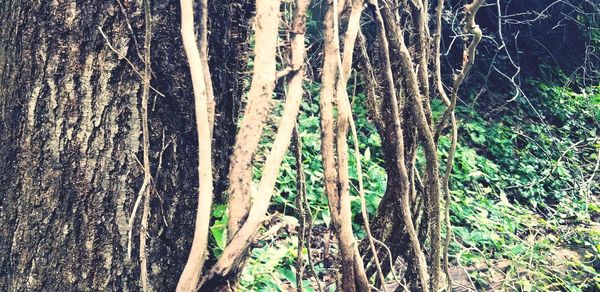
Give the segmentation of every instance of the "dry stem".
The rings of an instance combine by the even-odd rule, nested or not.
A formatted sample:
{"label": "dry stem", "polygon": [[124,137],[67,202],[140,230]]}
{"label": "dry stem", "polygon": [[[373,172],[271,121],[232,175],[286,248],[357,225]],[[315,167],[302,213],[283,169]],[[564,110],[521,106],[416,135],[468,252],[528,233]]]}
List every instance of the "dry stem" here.
{"label": "dry stem", "polygon": [[209,120],[207,84],[205,82],[203,63],[198,49],[194,32],[193,0],[181,0],[181,31],[183,43],[190,67],[194,94],[194,100],[198,141],[198,178],[199,182],[198,197],[198,202],[193,242],[188,259],[177,286],[177,291],[193,291],[197,286],[202,270],[207,246],[213,193],[211,155],[211,137]]}
{"label": "dry stem", "polygon": [[142,121],[143,151],[144,181],[142,186],[144,197],[144,204],[142,216],[141,227],[139,238],[140,242],[139,252],[142,288],[143,291],[149,291],[147,264],[146,245],[148,223],[148,219],[150,210],[150,190],[151,174],[149,156],[149,140],[148,117],[148,97],[150,85],[151,73],[150,55],[151,37],[151,24],[150,5],[149,0],[144,0],[145,12],[145,44],[144,61],[145,65],[144,70],[144,82],[142,100],[142,113],[141,111]]}
{"label": "dry stem", "polygon": [[279,0],[271,1],[257,1],[256,5],[255,28],[255,53],[252,83],[248,95],[248,103],[237,135],[231,160],[231,165],[229,175],[230,186],[228,206],[229,206],[228,238],[232,239],[244,223],[249,214],[251,206],[250,198],[252,175],[252,160],[258,146],[268,113],[276,79],[276,50],[278,37],[279,17]]}
{"label": "dry stem", "polygon": [[[218,277],[223,277],[239,267],[245,258],[247,249],[258,231],[258,227],[263,221],[267,212],[281,163],[288,149],[303,93],[302,84],[304,76],[303,66],[305,55],[304,38],[306,18],[306,12],[309,2],[305,0],[298,0],[295,12],[297,19],[293,25],[292,31],[293,35],[291,43],[293,69],[288,83],[289,87],[282,116],[273,145],[265,163],[263,172],[253,204],[244,223],[230,241],[217,262],[202,281],[201,286]],[[259,41],[258,34],[271,33],[276,42],[279,16],[279,1],[257,1],[257,54],[256,59],[264,60],[266,56],[259,58],[259,54],[272,53],[270,48],[258,48],[264,46],[270,46],[271,44]],[[271,69],[271,62],[262,63],[270,67],[260,71],[260,65],[255,62],[255,73],[254,80],[259,79],[258,84],[264,83],[268,79],[274,83],[276,75],[274,63],[274,50]],[[268,76],[260,76],[266,73]],[[255,132],[250,134],[257,136]]]}

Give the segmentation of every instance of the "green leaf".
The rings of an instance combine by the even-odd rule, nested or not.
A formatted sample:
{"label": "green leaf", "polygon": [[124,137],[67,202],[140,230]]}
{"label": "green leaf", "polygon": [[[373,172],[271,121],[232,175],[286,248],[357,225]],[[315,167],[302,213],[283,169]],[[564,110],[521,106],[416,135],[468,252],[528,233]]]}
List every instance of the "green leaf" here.
{"label": "green leaf", "polygon": [[369,149],[368,146],[365,151],[364,156],[363,156],[365,161],[370,161],[371,157],[370,147]]}
{"label": "green leaf", "polygon": [[327,209],[323,211],[321,215],[323,220],[325,224],[329,229],[331,221],[331,216],[328,209]]}
{"label": "green leaf", "polygon": [[226,235],[226,227],[220,224],[219,225],[215,224],[210,228],[212,236],[213,236],[217,245],[221,250],[225,250],[227,240]]}
{"label": "green leaf", "polygon": [[213,210],[212,215],[217,218],[222,218],[227,208],[227,206],[223,204],[217,204],[213,206]]}
{"label": "green leaf", "polygon": [[292,271],[292,269],[296,270],[295,269],[294,267],[288,268],[281,267],[278,269],[278,273],[295,286],[296,284],[296,282],[295,271]]}

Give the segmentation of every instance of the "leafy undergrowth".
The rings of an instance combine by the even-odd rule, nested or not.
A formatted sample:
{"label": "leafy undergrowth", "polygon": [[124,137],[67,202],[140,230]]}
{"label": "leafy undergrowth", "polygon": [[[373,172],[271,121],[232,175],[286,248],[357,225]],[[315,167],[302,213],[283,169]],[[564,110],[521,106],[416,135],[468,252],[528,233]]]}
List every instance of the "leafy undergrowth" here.
{"label": "leafy undergrowth", "polygon": [[[591,291],[600,289],[600,209],[598,163],[600,148],[598,120],[600,116],[600,87],[590,88],[580,94],[563,87],[531,82],[539,90],[534,97],[517,99],[503,115],[487,116],[467,106],[459,106],[456,113],[460,123],[459,140],[451,181],[452,196],[451,215],[454,236],[450,246],[451,272],[456,290]],[[274,215],[264,228],[265,233],[256,242],[239,284],[240,291],[287,291],[295,289],[298,221],[295,217],[296,176],[294,157],[289,153],[283,161],[271,211]],[[314,219],[312,247],[315,269],[323,283],[333,287],[336,272],[332,264],[336,249],[335,240],[328,230],[331,221],[323,188],[323,175],[321,166],[317,84],[307,84],[308,101],[303,103],[299,123],[303,147],[303,166],[306,174],[307,196]],[[359,134],[359,145],[362,156],[368,212],[373,216],[385,190],[386,176],[380,155],[381,141],[373,125],[368,121],[363,93],[354,96],[353,109]],[[223,206],[217,206],[214,211],[218,219],[211,228],[213,252],[218,255],[225,242],[226,213]],[[364,236],[357,190],[351,186],[355,233],[360,239]],[[303,285],[307,291],[314,291],[317,283],[305,267]],[[353,150],[350,150],[350,174],[353,186],[357,186]],[[440,157],[444,160],[450,147],[448,137],[443,137],[441,143]],[[261,160],[272,142],[264,138],[257,160]],[[438,117],[445,108],[434,99],[432,106],[434,117]],[[279,100],[274,106],[276,114],[281,112],[282,104]],[[276,119],[266,131],[275,131]],[[260,168],[256,168],[255,177],[260,178]],[[307,257],[306,247],[301,256]]]}
{"label": "leafy undergrowth", "polygon": [[[600,142],[597,132],[600,113],[600,88],[591,88],[581,93],[576,93],[567,88],[534,83],[539,89],[538,96],[531,97],[532,104],[537,104],[532,116],[526,113],[534,111],[525,99],[508,114],[494,120],[485,120],[471,108],[458,107],[458,115],[463,122],[452,179],[453,199],[451,214],[454,236],[450,252],[455,265],[466,267],[468,281],[461,283],[471,289],[485,289],[491,287],[504,290],[537,291],[559,290],[578,291],[600,289],[600,205],[597,173]],[[448,141],[442,141],[449,149]]]}

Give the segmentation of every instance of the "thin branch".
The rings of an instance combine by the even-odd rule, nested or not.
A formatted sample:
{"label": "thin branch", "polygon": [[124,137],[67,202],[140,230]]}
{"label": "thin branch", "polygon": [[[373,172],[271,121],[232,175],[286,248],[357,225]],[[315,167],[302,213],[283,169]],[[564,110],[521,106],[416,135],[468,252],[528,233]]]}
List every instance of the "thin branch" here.
{"label": "thin branch", "polygon": [[[296,160],[297,174],[297,188],[298,190],[296,202],[297,208],[301,216],[300,221],[302,224],[299,231],[304,239],[304,245],[299,237],[298,262],[297,273],[300,271],[303,266],[301,263],[302,261],[302,251],[299,247],[303,245],[306,246],[307,252],[307,257],[308,265],[320,292],[324,291],[321,283],[319,279],[312,260],[312,250],[311,246],[312,228],[312,224],[313,218],[309,203],[306,194],[306,181],[302,164],[302,141],[296,124],[293,134],[294,150]],[[297,274],[297,276],[297,282],[301,280],[302,276],[301,274]],[[302,288],[298,287],[298,291]]]}
{"label": "thin branch", "polygon": [[[437,142],[448,118],[451,120],[452,134],[451,138],[452,144],[447,158],[445,174],[442,180],[445,201],[444,212],[444,222],[446,226],[446,236],[443,248],[443,267],[448,283],[449,289],[451,289],[452,283],[449,272],[448,251],[452,235],[452,231],[449,216],[449,211],[451,200],[449,185],[449,181],[453,166],[453,160],[457,145],[457,138],[458,134],[456,117],[454,112],[458,95],[458,91],[460,86],[473,65],[475,59],[476,49],[482,38],[482,31],[475,22],[475,17],[478,10],[485,2],[485,0],[474,0],[464,8],[467,14],[466,19],[465,30],[473,35],[471,42],[465,49],[463,55],[463,62],[461,71],[455,78],[452,90],[450,103],[447,108],[442,117],[434,135],[434,140]],[[445,92],[442,85],[439,67],[436,70],[436,76],[439,92],[443,99],[447,99]],[[438,26],[441,26],[441,17],[438,15]],[[437,14],[441,13],[442,7],[439,5]]]}
{"label": "thin branch", "polygon": [[442,181],[442,185],[444,189],[444,198],[445,202],[444,211],[444,221],[446,228],[446,235],[444,243],[443,256],[443,267],[448,283],[448,290],[452,290],[452,282],[449,271],[449,261],[448,259],[449,247],[452,236],[452,228],[449,213],[451,202],[449,183],[450,176],[453,168],[453,161],[457,146],[458,134],[458,126],[454,111],[451,113],[452,141],[451,148],[448,154],[445,173]]}
{"label": "thin branch", "polygon": [[296,206],[299,217],[300,226],[299,226],[296,273],[297,291],[303,291],[302,285],[303,271],[304,266],[302,258],[303,247],[306,246],[307,249],[308,263],[310,270],[314,277],[319,291],[323,292],[322,286],[316,272],[312,261],[311,248],[311,242],[312,216],[306,194],[306,182],[302,162],[302,142],[296,125],[293,133],[294,153],[296,162],[297,182],[297,189]]}
{"label": "thin branch", "polygon": [[123,5],[121,0],[117,0],[116,2],[117,2],[121,11],[123,15],[129,31],[134,42],[134,44],[137,54],[140,59],[140,60],[144,60],[144,58],[141,53],[139,49],[140,46],[139,46],[136,35],[134,32],[130,22],[126,11],[124,6]]}
{"label": "thin branch", "polygon": [[390,266],[390,270],[393,278],[396,283],[400,285],[401,282],[400,281],[395,271],[394,266],[391,250],[389,248],[385,243],[379,240],[374,237],[372,237],[372,238],[374,242],[379,244],[386,250],[388,257],[389,264]]}
{"label": "thin branch", "polygon": [[[98,26],[98,29],[101,34],[105,40],[107,45],[111,51],[112,51],[116,54],[119,59],[125,59],[126,61],[138,76],[143,79],[145,78],[144,76],[137,68],[127,56],[122,54],[113,46],[112,45],[106,34],[105,34],[100,26]],[[165,95],[152,86],[150,86],[150,90],[151,89],[155,92],[162,97],[165,97]]]}
{"label": "thin branch", "polygon": [[446,123],[455,107],[459,88],[469,72],[473,65],[475,60],[476,50],[477,47],[482,38],[482,32],[479,26],[475,22],[475,16],[481,5],[485,3],[485,0],[473,0],[473,2],[465,6],[465,9],[467,13],[465,27],[468,32],[472,33],[473,37],[469,45],[465,49],[463,53],[463,59],[462,68],[458,75],[454,79],[452,90],[451,103],[444,113],[436,129],[434,137],[435,141],[437,141]]}
{"label": "thin branch", "polygon": [[548,179],[552,174],[558,167],[565,156],[568,152],[575,148],[582,143],[586,141],[586,139],[584,139],[574,143],[562,152],[557,160],[549,171],[541,178],[535,181],[528,184],[520,184],[509,186],[508,185],[507,189],[520,188],[530,189],[536,185],[541,183]]}
{"label": "thin branch", "polygon": [[304,201],[306,213],[305,212],[307,223],[306,229],[307,231],[306,237],[307,257],[309,267],[317,285],[319,291],[322,292],[324,291],[322,285],[315,268],[313,261],[311,242],[312,234],[313,219],[312,212],[310,209],[310,205],[308,201],[307,196],[304,196]]}
{"label": "thin branch", "polygon": [[352,117],[350,120],[350,125],[354,146],[355,157],[356,165],[356,170],[358,178],[358,186],[361,203],[361,212],[363,219],[368,241],[372,252],[379,277],[382,284],[382,290],[387,291],[385,284],[385,275],[383,274],[377,251],[374,244],[374,240],[373,236],[371,232],[368,213],[366,208],[366,204],[365,193],[363,182],[363,176],[361,162],[360,163],[361,157],[357,132],[354,120]]}
{"label": "thin branch", "polygon": [[305,244],[306,228],[306,220],[304,200],[305,195],[305,179],[302,164],[302,148],[297,127],[295,125],[292,138],[294,146],[294,154],[296,162],[296,197],[295,201],[299,224],[298,233],[298,240],[296,262],[296,279],[297,291],[302,292],[303,288],[302,283],[304,266],[303,263],[303,249]]}
{"label": "thin branch", "polygon": [[[513,59],[504,40],[502,26],[502,18],[501,5],[500,1],[496,1],[497,6],[498,18],[498,34],[501,44],[500,49],[504,49],[509,60],[512,65],[517,71],[510,77],[506,76],[509,80],[513,86],[515,90],[515,94],[511,99],[506,102],[514,101],[519,95],[521,91],[520,86],[516,83],[515,78],[517,77],[521,70],[520,66],[517,65]],[[519,32],[518,30],[515,36],[515,44],[517,39]]]}
{"label": "thin branch", "polygon": [[[288,149],[297,117],[303,93],[302,85],[304,77],[304,70],[300,70],[303,66],[306,54],[304,45],[305,37],[306,12],[309,4],[309,0],[297,0],[297,5],[295,9],[295,19],[292,28],[293,37],[291,42],[292,60],[292,68],[299,68],[289,77],[288,86],[288,92],[279,126],[270,152],[267,157],[253,204],[244,223],[228,244],[217,262],[206,275],[199,286],[203,289],[211,289],[203,285],[210,286],[212,281],[220,277],[224,277],[239,267],[246,256],[246,252],[257,232],[259,226],[263,221],[267,212],[282,161]],[[275,48],[270,48],[276,42],[279,16],[279,1],[257,1],[257,59],[260,53],[267,53],[263,58],[269,57],[272,52],[274,61]],[[275,73],[275,66],[268,63],[269,68],[262,70],[255,65],[255,78],[262,79],[261,83],[269,79],[274,83]],[[272,44],[266,43],[260,43],[270,47],[268,48],[259,48],[258,39],[259,32],[266,38],[274,38]],[[268,76],[260,76],[265,74],[264,70],[268,70]]]}
{"label": "thin branch", "polygon": [[205,82],[203,61],[197,45],[194,30],[193,0],[181,0],[181,31],[183,44],[190,67],[194,96],[194,102],[198,140],[198,201],[193,242],[187,262],[178,282],[177,291],[193,291],[196,287],[202,272],[208,240],[208,233],[213,195],[211,152],[211,138],[209,114],[207,85]]}
{"label": "thin branch", "polygon": [[142,99],[142,109],[141,113],[142,119],[143,153],[144,175],[144,179],[142,187],[144,194],[144,205],[142,215],[140,235],[139,234],[140,245],[139,250],[142,290],[145,292],[150,290],[148,278],[147,264],[146,245],[149,211],[150,213],[150,193],[151,173],[149,155],[149,138],[148,115],[148,99],[151,75],[151,68],[150,51],[152,34],[150,5],[149,0],[144,0],[145,28],[145,37],[144,44],[145,48],[144,55],[144,83]]}

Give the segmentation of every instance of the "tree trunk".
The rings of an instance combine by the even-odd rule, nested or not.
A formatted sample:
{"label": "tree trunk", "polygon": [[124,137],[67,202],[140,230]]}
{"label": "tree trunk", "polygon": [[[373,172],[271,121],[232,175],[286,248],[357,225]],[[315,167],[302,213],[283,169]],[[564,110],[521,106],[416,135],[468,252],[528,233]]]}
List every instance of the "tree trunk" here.
{"label": "tree trunk", "polygon": [[[370,89],[383,89],[388,87],[383,70],[385,68],[384,57],[380,52],[381,42],[376,35],[376,27],[368,26],[364,28],[364,50],[361,61],[362,65],[360,69],[367,83],[364,91],[371,92],[369,109],[371,117],[375,122],[379,134],[382,140],[382,149],[383,155],[386,159],[383,165],[387,174],[387,180],[386,191],[379,205],[376,215],[371,220],[371,225],[373,237],[385,243],[391,253],[392,262],[390,266],[388,250],[380,244],[376,245],[383,273],[387,275],[399,256],[404,263],[412,262],[411,248],[404,220],[402,216],[401,197],[402,186],[398,169],[396,164],[398,153],[395,145],[397,138],[393,124],[394,116],[391,110],[392,106],[386,95],[390,94],[387,90],[377,93]],[[403,107],[400,125],[403,133],[404,159],[406,169],[410,173],[413,168],[417,147],[417,134],[414,128],[413,114],[407,107]],[[360,243],[360,249],[365,258],[373,258],[366,239]],[[372,262],[366,271],[369,277],[375,273],[376,268]],[[391,64],[394,72],[399,72],[400,68],[396,61]],[[369,73],[364,62],[371,62],[373,72]],[[396,88],[402,89],[403,85],[400,78],[395,83]],[[394,54],[392,60],[398,59]],[[382,80],[379,84],[376,80]],[[371,78],[370,74],[375,74]],[[412,184],[409,189],[413,188]]]}
{"label": "tree trunk", "polygon": [[213,163],[218,169],[214,172],[215,180],[214,191],[217,202],[225,202],[222,194],[228,187],[228,176],[230,160],[237,131],[237,122],[241,107],[241,96],[244,90],[241,80],[247,70],[247,55],[249,51],[249,38],[251,31],[250,21],[254,14],[254,0],[239,0],[233,1],[221,0],[219,1],[209,1],[209,59],[216,101],[216,108],[215,128],[213,136]]}
{"label": "tree trunk", "polygon": [[[0,291],[38,290],[140,290],[138,256],[127,261],[128,220],[143,179],[141,160],[141,129],[140,108],[143,80],[137,72],[143,69],[144,14],[141,1],[96,2],[87,0],[67,1],[7,1],[0,8],[0,21],[4,28],[0,34],[0,196]],[[179,32],[179,1],[156,1],[151,3],[153,30],[151,57],[152,77],[149,103],[150,158],[153,178],[147,244],[149,283],[154,290],[174,290],[191,244],[197,197],[197,143],[191,82]],[[234,136],[241,88],[230,86],[238,83],[245,61],[243,54],[249,30],[247,26],[252,8],[248,2],[211,1],[211,57],[213,68],[224,68],[213,73],[217,106],[214,161],[219,173],[226,173],[231,142]],[[132,255],[138,255],[139,213],[133,228]],[[216,195],[226,188],[222,174],[217,182]]]}

